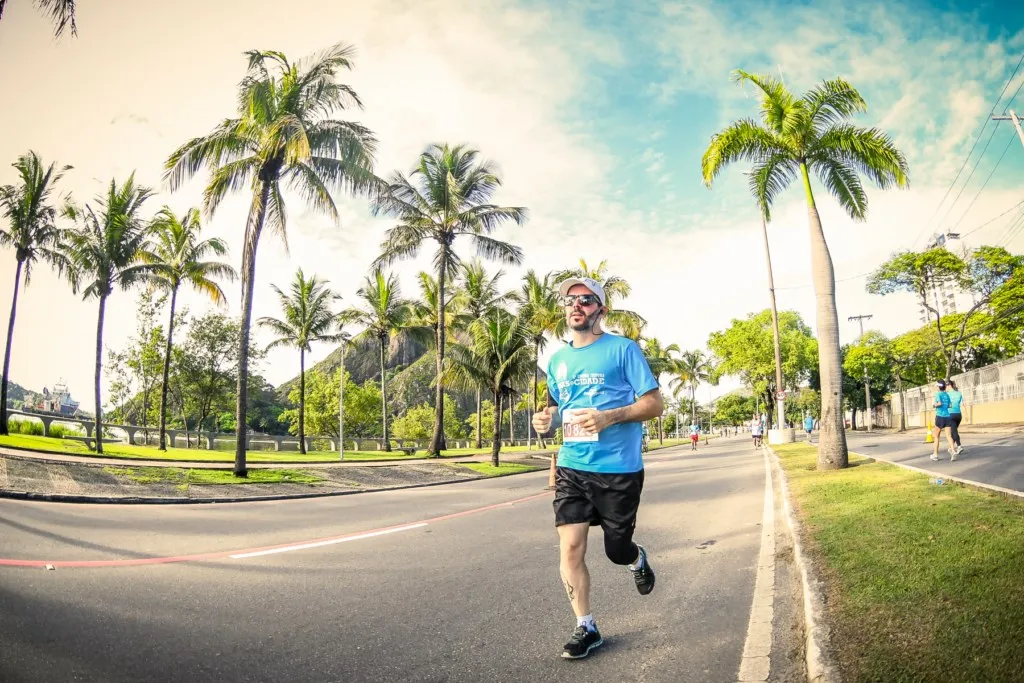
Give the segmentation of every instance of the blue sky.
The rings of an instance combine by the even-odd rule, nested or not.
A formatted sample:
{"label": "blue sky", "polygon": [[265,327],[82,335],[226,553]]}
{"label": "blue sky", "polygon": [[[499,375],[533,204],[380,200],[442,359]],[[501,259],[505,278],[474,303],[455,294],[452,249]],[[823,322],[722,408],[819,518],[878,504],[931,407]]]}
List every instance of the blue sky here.
{"label": "blue sky", "polygon": [[[244,72],[243,50],[267,47],[300,57],[341,40],[357,46],[356,68],[345,76],[367,106],[346,116],[370,126],[380,137],[379,170],[407,169],[427,143],[470,143],[500,166],[506,183],[495,200],[531,209],[529,224],[500,233],[524,248],[528,267],[543,271],[607,259],[609,270],[634,284],[627,304],[650,320],[648,334],[687,348],[703,348],[709,334],[768,304],[758,222],[743,185],[742,167],[730,168],[709,191],[700,183],[700,159],[712,133],[736,118],[756,115],[757,99],[729,79],[733,68],[780,73],[795,92],[837,75],[849,79],[867,99],[870,111],[856,121],[888,131],[911,162],[911,190],[870,193],[869,218],[855,224],[818,188],[819,207],[835,265],[839,316],[874,313],[873,326],[892,336],[917,325],[915,306],[906,296],[867,296],[862,275],[898,249],[922,246],[931,231],[976,226],[1020,202],[1024,151],[1004,122],[957,202],[939,205],[991,107],[1024,50],[1024,3],[824,2],[628,2],[505,0],[376,0],[359,3],[293,0],[285,13],[274,0],[147,2],[128,14],[113,0],[80,3],[79,38],[53,41],[47,24],[26,0],[13,0],[0,23],[0,63],[33,65],[0,73],[0,84],[30,106],[2,108],[0,122],[9,134],[0,139],[0,160],[12,160],[31,147],[47,159],[73,164],[65,188],[87,200],[111,177],[122,179],[132,171],[159,191],[151,210],[166,202],[180,212],[199,202],[203,177],[173,195],[161,185],[160,165],[174,147],[233,114],[235,86]],[[254,316],[276,314],[270,283],[283,284],[299,266],[328,278],[350,303],[389,223],[369,216],[364,202],[343,198],[339,226],[290,199],[288,254],[273,237],[261,243]],[[80,397],[89,393],[95,305],[77,300],[63,283],[41,269],[24,295],[13,355],[12,379],[37,388],[63,375]],[[796,310],[814,327],[805,205],[796,189],[779,198],[770,231],[780,307]],[[226,238],[238,262],[246,199],[239,194],[206,222],[209,234]],[[134,296],[118,293],[108,309],[108,347],[120,348],[133,330]],[[288,351],[274,351],[261,369],[275,383],[295,375],[298,361]],[[1012,214],[971,235],[969,246],[1005,239]],[[0,253],[0,303],[10,298],[14,256]],[[430,265],[424,257],[398,267],[409,294],[415,294],[414,273]],[[207,304],[188,294],[184,302],[199,313]],[[1005,148],[1006,154],[982,193],[977,193]],[[510,289],[523,270],[512,268],[504,283]],[[856,336],[856,326],[842,324],[844,342]],[[13,170],[1,166],[0,183],[13,182]],[[239,294],[232,290],[228,312],[237,314]],[[1024,80],[1021,72],[1010,85],[1011,94]],[[1024,236],[1009,245],[1024,252]]]}

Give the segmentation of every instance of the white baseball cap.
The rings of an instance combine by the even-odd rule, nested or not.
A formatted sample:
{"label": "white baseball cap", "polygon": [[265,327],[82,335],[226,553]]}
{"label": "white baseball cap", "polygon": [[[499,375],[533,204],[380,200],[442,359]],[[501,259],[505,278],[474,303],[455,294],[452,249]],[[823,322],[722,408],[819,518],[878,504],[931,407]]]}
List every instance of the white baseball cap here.
{"label": "white baseball cap", "polygon": [[598,297],[602,306],[606,306],[606,296],[602,285],[592,278],[585,277],[583,278],[571,278],[562,282],[559,288],[559,296],[566,296],[570,288],[576,285],[582,285],[589,289],[594,294]]}

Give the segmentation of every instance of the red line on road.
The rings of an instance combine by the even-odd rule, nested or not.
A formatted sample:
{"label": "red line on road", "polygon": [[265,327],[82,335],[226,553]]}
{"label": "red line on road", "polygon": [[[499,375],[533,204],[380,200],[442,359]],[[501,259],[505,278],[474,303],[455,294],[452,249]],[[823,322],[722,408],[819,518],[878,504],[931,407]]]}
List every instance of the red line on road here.
{"label": "red line on road", "polygon": [[404,527],[410,524],[423,523],[429,524],[496,509],[515,505],[551,495],[549,491],[517,499],[421,520],[408,521],[385,527],[336,536],[302,541],[294,541],[270,546],[179,556],[108,560],[25,560],[0,558],[0,566],[41,568],[50,565],[56,568],[73,568],[90,567],[94,568],[138,566],[222,559],[235,554],[242,554],[292,546],[298,544],[313,543],[325,541],[339,541],[347,538]]}

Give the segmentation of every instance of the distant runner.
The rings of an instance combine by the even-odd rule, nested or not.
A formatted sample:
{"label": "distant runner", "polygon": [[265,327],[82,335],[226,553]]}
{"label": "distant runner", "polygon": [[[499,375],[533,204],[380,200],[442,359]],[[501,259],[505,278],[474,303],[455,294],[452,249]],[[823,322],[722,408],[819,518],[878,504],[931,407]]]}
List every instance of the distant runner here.
{"label": "distant runner", "polygon": [[691,450],[696,451],[700,433],[700,428],[698,424],[694,423],[695,424],[691,424],[689,430],[691,442]]}
{"label": "distant runner", "polygon": [[950,432],[955,445],[955,451],[951,451],[951,459],[961,454],[964,450],[961,444],[960,434],[958,429],[962,419],[961,407],[963,399],[963,395],[958,389],[957,384],[950,378],[947,382],[948,387],[946,392],[950,400],[949,412],[950,422]]}
{"label": "distant runner", "polygon": [[938,449],[940,437],[944,431],[949,446],[950,460],[954,461],[956,457],[956,451],[951,432],[944,430],[952,424],[950,419],[949,408],[951,404],[950,398],[946,391],[946,381],[941,379],[937,381],[938,390],[934,396],[935,420],[933,431],[933,452],[929,459],[933,461],[939,461]]}
{"label": "distant runner", "polygon": [[751,433],[755,449],[761,447],[762,437],[762,423],[761,418],[757,415],[755,415],[750,425]]}
{"label": "distant runner", "polygon": [[814,418],[809,415],[804,418],[803,422],[804,426],[807,436],[807,440],[810,444],[811,440],[811,437],[814,424]]}

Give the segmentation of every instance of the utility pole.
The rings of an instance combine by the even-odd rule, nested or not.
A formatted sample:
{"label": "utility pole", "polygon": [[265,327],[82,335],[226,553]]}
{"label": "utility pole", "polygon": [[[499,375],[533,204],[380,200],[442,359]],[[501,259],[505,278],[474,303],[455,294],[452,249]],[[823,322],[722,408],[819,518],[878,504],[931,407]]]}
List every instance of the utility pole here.
{"label": "utility pole", "polygon": [[1024,128],[1022,128],[1022,122],[1024,118],[1018,115],[1012,110],[1009,111],[1009,116],[993,116],[992,120],[998,121],[1007,120],[1011,120],[1021,141],[1022,145],[1024,145]]}
{"label": "utility pole", "polygon": [[[866,365],[864,371],[865,392],[866,408],[865,412],[866,418],[866,426],[868,433],[873,431],[871,411],[870,394],[870,384]],[[865,315],[850,316],[847,320],[852,321],[857,320],[860,325],[860,336],[863,341],[864,333],[863,321],[866,319],[871,319],[873,316],[869,314]]]}

